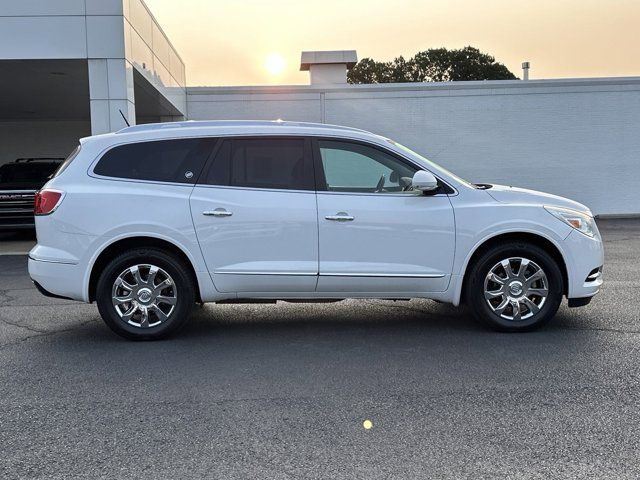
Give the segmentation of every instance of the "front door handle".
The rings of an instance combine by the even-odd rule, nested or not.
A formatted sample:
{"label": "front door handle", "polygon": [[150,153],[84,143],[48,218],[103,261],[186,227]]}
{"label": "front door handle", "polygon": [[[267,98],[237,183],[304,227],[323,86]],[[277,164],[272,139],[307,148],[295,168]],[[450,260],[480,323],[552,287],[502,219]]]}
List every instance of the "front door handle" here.
{"label": "front door handle", "polygon": [[325,216],[325,219],[328,220],[341,222],[352,221],[354,220],[354,217],[345,212],[339,212],[337,213],[338,214]]}
{"label": "front door handle", "polygon": [[227,209],[221,208],[216,208],[215,210],[211,211],[205,211],[201,213],[206,216],[224,217],[228,217],[232,215],[233,215],[233,213],[226,210]]}

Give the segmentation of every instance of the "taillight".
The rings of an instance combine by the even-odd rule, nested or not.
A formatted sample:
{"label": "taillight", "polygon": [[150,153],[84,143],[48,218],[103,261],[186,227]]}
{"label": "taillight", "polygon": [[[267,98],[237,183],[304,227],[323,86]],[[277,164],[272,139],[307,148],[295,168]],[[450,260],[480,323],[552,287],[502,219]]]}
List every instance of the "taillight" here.
{"label": "taillight", "polygon": [[60,203],[64,194],[62,191],[46,189],[38,192],[35,197],[34,214],[38,216],[51,214],[57,207]]}

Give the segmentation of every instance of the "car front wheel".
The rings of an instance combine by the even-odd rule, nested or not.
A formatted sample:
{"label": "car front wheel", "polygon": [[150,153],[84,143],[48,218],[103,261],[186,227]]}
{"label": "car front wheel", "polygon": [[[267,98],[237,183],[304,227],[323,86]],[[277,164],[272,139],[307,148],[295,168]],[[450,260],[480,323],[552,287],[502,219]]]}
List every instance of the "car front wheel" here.
{"label": "car front wheel", "polygon": [[559,266],[553,257],[536,245],[520,242],[499,244],[484,252],[472,265],[466,291],[466,301],[476,318],[495,330],[512,332],[533,330],[547,323],[557,312],[563,296],[563,279]]}
{"label": "car front wheel", "polygon": [[96,299],[99,311],[106,324],[117,334],[128,339],[137,340],[151,340],[164,338],[174,333],[185,324],[188,319],[195,301],[195,284],[187,267],[177,258],[165,251],[151,248],[137,248],[119,255],[108,264],[99,278],[96,291]]}

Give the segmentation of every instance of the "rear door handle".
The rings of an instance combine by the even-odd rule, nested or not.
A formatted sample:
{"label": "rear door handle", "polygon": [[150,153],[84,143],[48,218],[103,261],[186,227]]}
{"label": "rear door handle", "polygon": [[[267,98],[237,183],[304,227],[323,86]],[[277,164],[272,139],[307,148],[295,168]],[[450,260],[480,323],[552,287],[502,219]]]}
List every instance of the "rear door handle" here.
{"label": "rear door handle", "polygon": [[353,221],[354,217],[345,212],[339,212],[337,213],[338,214],[325,216],[325,220],[336,221],[340,222]]}
{"label": "rear door handle", "polygon": [[203,215],[207,216],[224,217],[228,217],[232,215],[233,215],[233,213],[226,210],[227,209],[221,208],[217,208],[214,210],[210,210],[202,212]]}

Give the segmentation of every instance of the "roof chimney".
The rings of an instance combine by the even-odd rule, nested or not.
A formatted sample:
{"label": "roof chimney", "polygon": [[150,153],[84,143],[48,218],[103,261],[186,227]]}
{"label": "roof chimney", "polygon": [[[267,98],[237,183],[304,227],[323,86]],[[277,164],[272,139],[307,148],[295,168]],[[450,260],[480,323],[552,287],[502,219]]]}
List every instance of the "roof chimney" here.
{"label": "roof chimney", "polygon": [[530,63],[528,62],[524,62],[522,63],[523,75],[523,80],[529,80],[529,73]]}
{"label": "roof chimney", "polygon": [[301,58],[300,71],[310,71],[310,84],[343,84],[347,83],[347,71],[353,67],[357,62],[357,54],[355,50],[343,50],[341,51],[310,51],[302,52]]}

